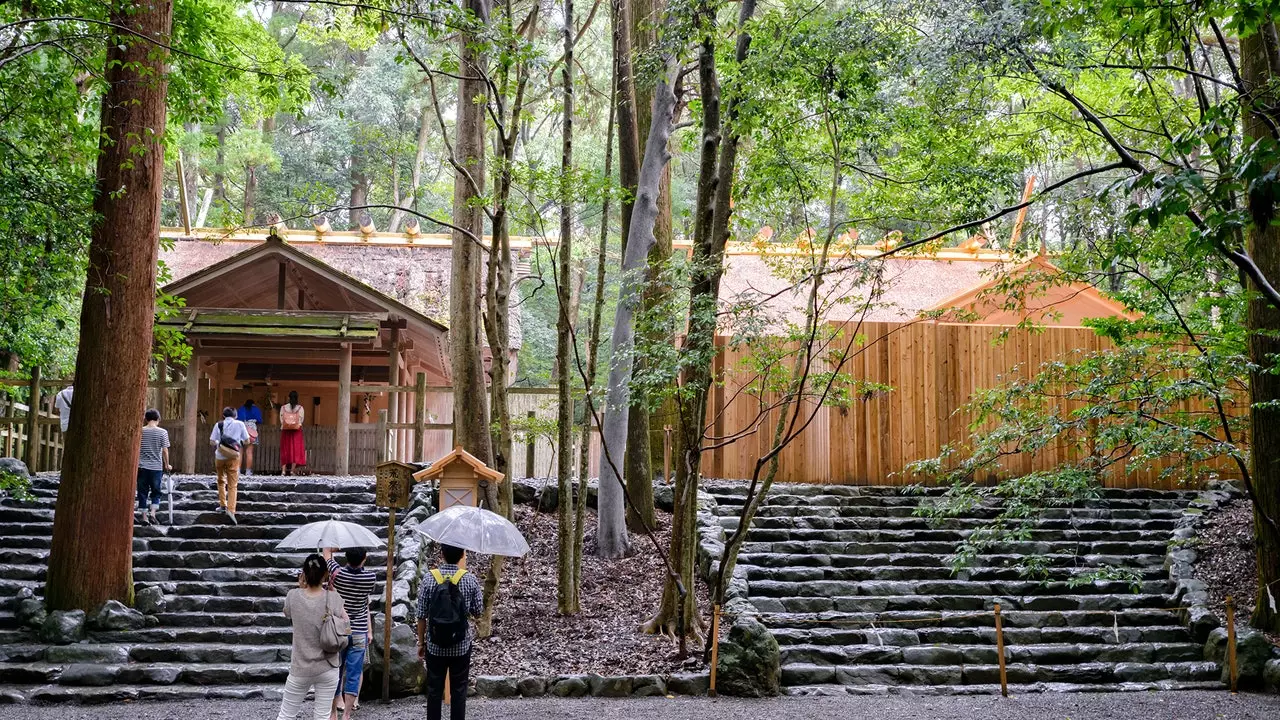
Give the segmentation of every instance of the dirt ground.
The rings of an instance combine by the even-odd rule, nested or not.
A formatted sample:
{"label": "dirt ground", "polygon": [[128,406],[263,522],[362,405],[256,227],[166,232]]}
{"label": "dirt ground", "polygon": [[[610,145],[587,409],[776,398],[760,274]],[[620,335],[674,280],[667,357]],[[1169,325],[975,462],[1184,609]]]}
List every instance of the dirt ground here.
{"label": "dirt ground", "polygon": [[[582,613],[570,617],[557,614],[557,516],[540,513],[528,506],[518,506],[516,520],[533,550],[524,558],[506,561],[495,614],[493,637],[478,641],[473,657],[472,675],[655,674],[696,669],[702,664],[696,658],[683,663],[677,656],[678,648],[672,639],[642,634],[641,625],[656,613],[666,575],[665,567],[654,541],[644,534],[632,533],[633,551],[629,557],[614,561],[600,559],[594,555],[595,514],[588,512],[582,586]],[[670,516],[659,511],[655,538],[664,554],[668,549]],[[698,582],[699,611],[709,614],[708,589]],[[479,562],[473,570],[483,579],[485,569]]]}
{"label": "dirt ground", "polygon": [[[1256,559],[1254,541],[1254,518],[1251,502],[1246,499],[1238,499],[1222,507],[1207,517],[1197,531],[1195,549],[1199,557],[1195,565],[1196,577],[1207,584],[1210,597],[1210,606],[1217,616],[1225,620],[1225,605],[1228,595],[1234,598],[1238,623],[1242,625],[1247,623],[1256,606],[1257,590]],[[1276,601],[1280,605],[1280,588],[1272,588]],[[1273,643],[1280,644],[1280,636],[1268,635]]]}

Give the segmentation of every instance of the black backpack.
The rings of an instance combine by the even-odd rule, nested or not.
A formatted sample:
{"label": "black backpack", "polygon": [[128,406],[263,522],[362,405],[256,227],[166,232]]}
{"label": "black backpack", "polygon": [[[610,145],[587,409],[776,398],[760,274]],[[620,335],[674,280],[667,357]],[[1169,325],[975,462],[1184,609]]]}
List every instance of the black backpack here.
{"label": "black backpack", "polygon": [[466,602],[458,585],[467,571],[459,569],[454,575],[445,577],[438,569],[432,569],[431,573],[436,585],[432,592],[428,609],[428,630],[430,641],[437,646],[443,648],[453,647],[465,641],[468,634],[468,620],[469,614]]}

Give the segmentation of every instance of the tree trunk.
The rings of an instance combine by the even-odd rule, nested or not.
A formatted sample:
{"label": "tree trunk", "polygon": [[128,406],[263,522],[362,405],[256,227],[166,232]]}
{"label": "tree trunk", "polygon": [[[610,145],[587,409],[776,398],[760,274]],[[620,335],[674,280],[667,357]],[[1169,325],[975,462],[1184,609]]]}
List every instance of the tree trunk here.
{"label": "tree trunk", "polygon": [[166,53],[159,48],[169,44],[173,9],[171,0],[142,0],[112,5],[110,19],[125,30],[108,42],[94,210],[98,220],[92,229],[77,362],[77,398],[69,430],[56,509],[46,588],[47,605],[53,610],[94,609],[112,598],[132,605],[132,518],[141,423],[120,420],[137,417],[144,409],[152,336],[164,159],[162,140],[165,127],[167,80]]}
{"label": "tree trunk", "polygon": [[[1250,296],[1245,323],[1249,332],[1249,352],[1255,368],[1250,374],[1250,416],[1252,477],[1254,498],[1258,595],[1252,622],[1256,628],[1280,633],[1280,614],[1272,609],[1271,597],[1280,605],[1280,533],[1262,517],[1280,518],[1280,407],[1275,406],[1280,397],[1280,376],[1271,371],[1280,352],[1280,311],[1257,292]],[[1241,70],[1246,91],[1254,94],[1247,97],[1244,130],[1247,138],[1272,138],[1264,118],[1280,119],[1276,109],[1277,97],[1271,86],[1280,69],[1273,65],[1273,58],[1280,57],[1280,47],[1275,47],[1270,39],[1276,37],[1274,24],[1266,22],[1253,34],[1241,37]],[[1265,276],[1272,279],[1280,277],[1280,229],[1271,220],[1274,210],[1271,199],[1263,200],[1250,197],[1250,210],[1256,221],[1248,227],[1247,251]]]}
{"label": "tree trunk", "polygon": [[[426,156],[430,134],[430,120],[431,110],[430,106],[424,106],[420,116],[414,163],[411,169],[410,192],[406,197],[398,199],[396,204],[416,211],[419,204],[419,197],[421,193],[422,171]],[[388,232],[398,232],[406,214],[404,209],[395,209],[388,224]]]}
{"label": "tree trunk", "polygon": [[629,0],[612,0],[614,69],[617,78],[613,104],[617,114],[618,148],[618,160],[622,198],[620,203],[621,221],[621,253],[626,254],[641,162],[634,73],[632,8]]}
{"label": "tree trunk", "polygon": [[[453,230],[450,299],[450,353],[454,405],[455,443],[486,463],[492,460],[491,441],[484,374],[479,311],[481,298],[480,277],[483,255],[484,213],[478,201],[482,194],[485,176],[485,112],[487,100],[487,61],[475,32],[461,32],[459,36],[460,69],[458,113],[454,150],[456,163],[452,222],[467,233]],[[481,28],[489,22],[490,0],[465,0],[465,7]],[[485,490],[486,504],[496,510],[497,489],[488,482]]]}
{"label": "tree trunk", "polygon": [[353,147],[349,160],[349,178],[351,185],[348,204],[349,222],[349,230],[360,230],[359,219],[361,212],[357,209],[368,205],[369,197],[369,178],[366,173],[365,157]]}
{"label": "tree trunk", "polygon": [[557,609],[562,615],[574,612],[574,511],[572,476],[572,454],[573,422],[571,387],[572,372],[575,368],[571,355],[573,346],[573,328],[571,323],[572,267],[573,188],[571,180],[573,165],[573,123],[574,101],[573,75],[574,59],[574,9],[572,0],[564,0],[564,24],[562,30],[565,60],[562,67],[562,144],[560,190],[560,236],[557,251],[557,332],[556,355],[557,408],[558,568]]}
{"label": "tree trunk", "polygon": [[225,205],[227,201],[225,175],[225,148],[227,132],[227,126],[225,121],[218,124],[216,134],[215,170],[212,183],[214,192],[213,205]]}
{"label": "tree trunk", "polygon": [[255,165],[250,164],[246,166],[242,213],[242,221],[245,226],[250,226],[254,224],[256,195],[258,186],[257,169]]}
{"label": "tree trunk", "polygon": [[626,451],[636,318],[643,292],[643,272],[649,252],[654,242],[654,226],[658,215],[657,199],[662,174],[671,157],[667,145],[672,131],[675,102],[674,85],[678,69],[676,59],[667,57],[655,91],[653,120],[645,146],[644,159],[640,169],[635,205],[631,219],[630,237],[623,260],[622,275],[612,336],[612,354],[602,430],[602,441],[605,456],[600,473],[598,509],[597,552],[601,557],[618,558],[627,554],[629,541],[625,524],[624,491],[619,473]]}

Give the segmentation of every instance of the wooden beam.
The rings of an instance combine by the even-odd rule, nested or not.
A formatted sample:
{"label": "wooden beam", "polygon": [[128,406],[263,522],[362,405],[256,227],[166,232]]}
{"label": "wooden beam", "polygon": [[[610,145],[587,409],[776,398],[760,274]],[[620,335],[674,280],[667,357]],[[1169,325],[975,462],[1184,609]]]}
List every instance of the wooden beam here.
{"label": "wooden beam", "polygon": [[[395,386],[399,385],[399,374],[400,364],[398,343],[400,330],[400,326],[392,325],[390,332],[390,338],[388,359],[389,379],[388,385]],[[399,422],[398,412],[399,406],[399,393],[391,392],[388,399],[388,416],[392,422]],[[398,449],[398,443],[394,443],[390,446],[393,450]]]}
{"label": "wooden beam", "polygon": [[349,459],[351,392],[352,350],[349,345],[344,347],[339,359],[338,385],[335,452],[336,456],[336,471],[339,476],[349,475]]}
{"label": "wooden beam", "polygon": [[194,474],[198,438],[197,433],[199,393],[199,376],[200,358],[193,353],[186,371],[185,386],[183,432],[183,453],[181,467],[181,471],[187,474]]}
{"label": "wooden beam", "polygon": [[285,310],[285,292],[286,270],[286,263],[282,261],[278,265],[277,310]]}
{"label": "wooden beam", "polygon": [[319,309],[321,305],[316,295],[310,288],[296,265],[290,264],[289,267],[290,274],[299,289],[298,302],[298,306],[300,310],[303,308],[303,297],[305,296],[312,309]]}
{"label": "wooden beam", "polygon": [[183,159],[180,149],[177,154],[176,165],[176,172],[178,184],[179,197],[180,215],[185,230],[189,235],[192,230],[192,224],[188,202],[188,189],[186,183]]}

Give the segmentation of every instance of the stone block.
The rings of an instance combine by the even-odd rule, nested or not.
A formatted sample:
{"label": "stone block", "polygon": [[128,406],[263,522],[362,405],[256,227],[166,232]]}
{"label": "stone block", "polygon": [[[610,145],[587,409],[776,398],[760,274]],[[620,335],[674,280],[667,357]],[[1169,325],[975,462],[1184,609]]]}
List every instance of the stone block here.
{"label": "stone block", "polygon": [[941,646],[915,646],[901,649],[903,662],[914,665],[958,665],[964,662],[963,652],[958,648]]}
{"label": "stone block", "polygon": [[520,693],[517,682],[517,678],[510,676],[480,676],[475,679],[475,691],[478,696],[492,698],[509,698],[518,696]]}
{"label": "stone block", "polygon": [[1219,628],[1221,624],[1217,616],[1205,607],[1197,607],[1188,611],[1187,626],[1193,642],[1204,643],[1208,640],[1213,630]]}
{"label": "stone block", "polygon": [[119,666],[92,664],[74,664],[65,668],[58,678],[58,683],[62,685],[89,687],[104,687],[114,683],[120,670]]}
{"label": "stone block", "polygon": [[114,645],[104,645],[83,643],[48,647],[45,653],[45,661],[54,664],[123,664],[129,662],[129,654],[126,647]]}
{"label": "stone block", "polygon": [[60,645],[71,644],[83,639],[85,631],[86,613],[80,609],[72,611],[56,611],[49,613],[39,631],[40,638],[47,643]]}
{"label": "stone block", "polygon": [[592,674],[587,677],[591,695],[595,697],[626,697],[632,694],[632,678],[628,676],[603,676]]}
{"label": "stone block", "polygon": [[667,686],[664,678],[656,675],[645,675],[632,678],[632,697],[639,697],[664,696],[667,694]]}
{"label": "stone block", "polygon": [[1114,669],[1116,679],[1121,682],[1155,682],[1167,679],[1167,673],[1162,666],[1142,663],[1118,663]]}
{"label": "stone block", "polygon": [[702,696],[708,693],[710,678],[709,673],[677,673],[669,676],[666,680],[667,690],[671,695]]}
{"label": "stone block", "polygon": [[150,586],[138,591],[135,597],[135,608],[145,615],[154,615],[164,611],[167,605],[163,591],[160,587],[154,586]]}
{"label": "stone block", "polygon": [[1272,659],[1266,663],[1263,673],[1263,681],[1266,688],[1273,692],[1280,692],[1280,659]]}
{"label": "stone block", "polygon": [[717,689],[720,693],[733,696],[754,697],[777,696],[780,692],[780,650],[776,640],[764,625],[755,620],[740,619],[731,627],[727,641],[720,645],[717,673]]}
{"label": "stone block", "polygon": [[48,616],[43,601],[35,598],[26,598],[18,601],[14,611],[15,620],[21,627],[38,628],[43,625]]}
{"label": "stone block", "polygon": [[551,685],[549,693],[557,697],[584,697],[590,693],[590,687],[587,680],[587,676],[576,675],[558,677]]}
{"label": "stone block", "polygon": [[517,682],[518,693],[523,697],[540,697],[546,694],[548,687],[548,683],[545,678],[533,676],[522,678]]}
{"label": "stone block", "polygon": [[133,664],[122,667],[115,681],[124,684],[160,685],[171,685],[177,682],[182,672],[182,667],[175,665],[151,664]]}
{"label": "stone block", "polygon": [[[1261,689],[1264,685],[1264,675],[1267,663],[1273,659],[1273,647],[1264,635],[1254,630],[1246,628],[1237,630],[1236,641],[1237,675],[1239,687],[1245,689]],[[1229,668],[1223,662],[1222,681],[1229,682]]]}

